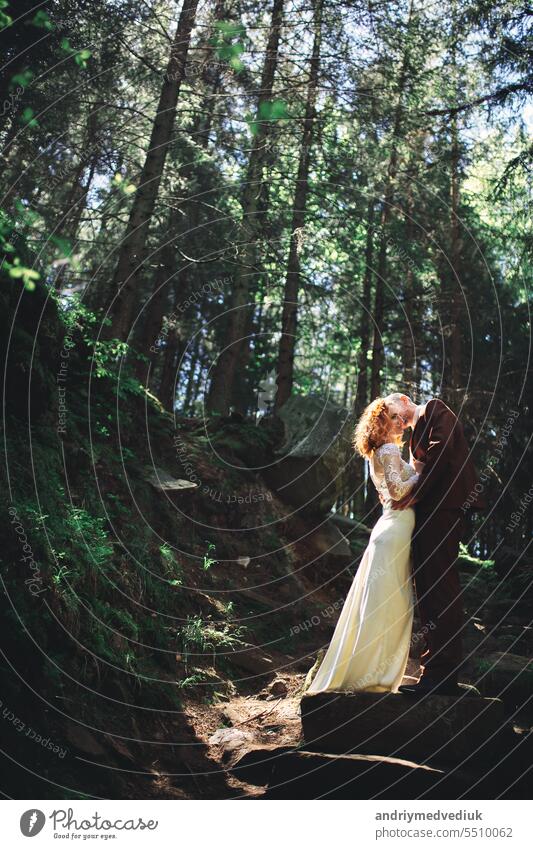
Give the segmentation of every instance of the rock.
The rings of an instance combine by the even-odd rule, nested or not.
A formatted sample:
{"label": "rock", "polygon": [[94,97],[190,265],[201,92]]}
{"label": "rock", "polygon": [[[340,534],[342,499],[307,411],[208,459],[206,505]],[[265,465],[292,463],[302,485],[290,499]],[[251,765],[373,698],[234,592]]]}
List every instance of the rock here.
{"label": "rock", "polygon": [[137,759],[123,742],[119,739],[111,735],[106,735],[106,741],[115,752],[122,758],[134,764],[137,763]]}
{"label": "rock", "polygon": [[251,645],[244,648],[240,648],[226,654],[226,658],[231,664],[239,667],[253,675],[275,674],[275,669],[273,659],[264,653],[260,648]]}
{"label": "rock", "polygon": [[233,591],[234,595],[242,596],[244,598],[253,602],[266,610],[272,610],[276,608],[276,601],[269,596],[257,590],[246,588],[248,587],[241,586]]}
{"label": "rock", "polygon": [[501,729],[504,723],[503,701],[492,698],[478,698],[468,695],[457,698],[439,695],[422,698],[410,698],[400,694],[363,692],[327,691],[322,693],[305,694],[301,701],[302,726],[306,749],[339,753],[365,753],[412,759],[460,763]]}
{"label": "rock", "polygon": [[245,741],[253,740],[253,735],[251,732],[236,728],[228,728],[224,727],[216,730],[208,739],[209,745],[219,745],[229,749],[236,748],[241,745]]}
{"label": "rock", "polygon": [[495,626],[500,627],[505,624],[510,624],[509,616],[513,615],[509,611],[516,607],[516,602],[510,598],[494,599],[486,602],[482,608],[478,612],[483,620]]}
{"label": "rock", "polygon": [[381,799],[415,799],[423,794],[425,799],[456,798],[468,789],[468,779],[458,774],[447,776],[443,770],[430,767],[405,759],[374,755],[338,755],[300,750],[294,750],[272,758],[272,767],[267,789],[264,799],[274,799],[287,798],[288,792],[291,799],[369,799],[377,796]]}
{"label": "rock", "polygon": [[516,635],[507,633],[508,634],[500,634],[497,638],[497,649],[501,649],[502,651],[508,647],[516,647],[518,640]]}
{"label": "rock", "polygon": [[276,491],[280,499],[291,505],[325,517],[335,502],[343,486],[342,470],[352,455],[351,439],[354,423],[353,414],[318,396],[301,396],[293,395],[281,408],[279,415],[284,425],[284,444],[274,452],[278,460],[264,470],[263,475],[269,486]]}
{"label": "rock", "polygon": [[330,516],[329,521],[337,525],[342,530],[346,537],[368,537],[371,533],[371,528],[364,524],[358,521],[342,515],[338,513],[335,513]]}
{"label": "rock", "polygon": [[531,561],[527,556],[527,551],[514,549],[507,546],[500,546],[495,554],[494,563],[494,567],[500,581],[506,578],[513,576],[517,573],[533,567]]}
{"label": "rock", "polygon": [[312,799],[317,798],[346,799],[415,799],[423,795],[423,799],[530,799],[530,769],[533,756],[533,733],[517,735],[507,726],[504,730],[503,755],[498,761],[490,751],[487,762],[477,756],[459,768],[453,764],[435,765],[422,764],[414,760],[376,755],[338,755],[273,744],[251,748],[235,760],[230,772],[241,781],[267,787],[264,799],[284,798],[299,799]]}
{"label": "rock", "polygon": [[349,542],[337,525],[330,521],[326,521],[313,529],[311,533],[307,535],[306,541],[316,552],[319,558],[326,557],[335,561],[340,566],[349,565],[354,559]]}
{"label": "rock", "polygon": [[467,659],[467,664],[470,669],[471,666],[471,659],[478,658],[486,653],[498,650],[498,640],[493,634],[478,617],[470,617],[466,624],[463,640],[464,654]]}
{"label": "rock", "polygon": [[281,697],[285,697],[288,693],[288,687],[286,682],[280,678],[276,678],[269,686],[257,693],[256,698],[268,701],[272,701]]}
{"label": "rock", "polygon": [[286,753],[295,750],[290,746],[285,746],[281,747],[275,744],[252,748],[235,761],[230,771],[237,778],[241,781],[261,786],[267,784],[271,777],[274,761]]}
{"label": "rock", "polygon": [[106,754],[106,750],[92,733],[82,726],[69,722],[66,728],[66,738],[73,747],[93,757],[100,758]]}
{"label": "rock", "polygon": [[287,695],[288,691],[288,687],[286,682],[282,679],[278,678],[273,681],[270,685],[268,689],[271,695],[275,697],[283,696]]}
{"label": "rock", "polygon": [[533,696],[533,660],[527,657],[507,652],[493,652],[475,661],[473,665],[476,674],[472,676],[475,684],[485,693],[491,693],[497,695],[505,702],[513,705],[522,704]]}
{"label": "rock", "polygon": [[175,491],[198,488],[199,484],[183,479],[177,479],[161,468],[156,467],[147,469],[147,480],[157,491]]}
{"label": "rock", "polygon": [[237,728],[220,728],[209,737],[208,742],[210,746],[218,746],[223,749],[222,760],[226,762],[232,758],[236,752],[244,746],[249,746],[254,738],[253,732]]}

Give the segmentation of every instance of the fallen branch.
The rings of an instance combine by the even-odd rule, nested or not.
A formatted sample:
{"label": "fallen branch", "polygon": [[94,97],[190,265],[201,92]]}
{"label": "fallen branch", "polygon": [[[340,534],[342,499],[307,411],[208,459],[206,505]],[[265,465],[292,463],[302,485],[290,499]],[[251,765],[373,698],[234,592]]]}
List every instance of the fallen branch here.
{"label": "fallen branch", "polygon": [[263,711],[258,714],[253,716],[234,725],[235,728],[239,725],[246,724],[251,721],[259,718],[262,716],[267,715],[272,712],[277,705],[281,702],[283,697],[282,697],[268,710]]}

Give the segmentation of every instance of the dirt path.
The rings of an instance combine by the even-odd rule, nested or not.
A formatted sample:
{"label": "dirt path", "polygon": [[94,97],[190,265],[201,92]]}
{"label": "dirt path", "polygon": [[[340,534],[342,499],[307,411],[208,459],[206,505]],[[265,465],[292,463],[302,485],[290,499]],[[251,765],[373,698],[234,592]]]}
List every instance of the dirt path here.
{"label": "dirt path", "polygon": [[[209,756],[225,775],[231,797],[259,798],[264,795],[265,789],[238,780],[229,770],[246,752],[256,748],[296,747],[301,741],[301,726],[300,701],[306,674],[286,672],[276,678],[257,694],[233,697],[216,705],[204,705],[190,700],[184,706],[197,737],[209,747]],[[414,682],[418,669],[418,662],[410,658],[403,683]]]}

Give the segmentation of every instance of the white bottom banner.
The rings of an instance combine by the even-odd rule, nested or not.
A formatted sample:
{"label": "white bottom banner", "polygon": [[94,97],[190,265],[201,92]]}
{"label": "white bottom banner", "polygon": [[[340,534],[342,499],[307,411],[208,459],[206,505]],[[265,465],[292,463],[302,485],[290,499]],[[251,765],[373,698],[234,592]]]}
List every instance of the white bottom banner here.
{"label": "white bottom banner", "polygon": [[478,801],[472,802],[374,801],[323,801],[318,816],[317,801],[287,801],[236,800],[213,801],[93,800],[69,801],[3,801],[3,842],[6,847],[26,845],[35,837],[34,847],[57,846],[65,842],[114,846],[175,847],[193,841],[203,847],[209,839],[217,849],[271,849],[273,844],[287,845],[294,840],[306,847],[326,847],[332,849],[335,841],[350,848],[366,847],[370,844],[395,847],[410,846],[483,846],[528,849],[533,845],[531,818],[526,816],[529,801]]}

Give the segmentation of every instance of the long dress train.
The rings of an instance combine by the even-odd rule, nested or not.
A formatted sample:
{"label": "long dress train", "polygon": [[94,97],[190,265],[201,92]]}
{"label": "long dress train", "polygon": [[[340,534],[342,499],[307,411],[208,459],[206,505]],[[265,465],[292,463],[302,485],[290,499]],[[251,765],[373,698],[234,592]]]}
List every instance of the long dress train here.
{"label": "long dress train", "polygon": [[382,692],[398,692],[408,661],[414,610],[414,595],[411,566],[411,538],[415,522],[415,509],[392,510],[391,503],[407,494],[418,478],[412,467],[402,460],[398,445],[387,442],[375,451],[370,463],[371,477],[384,500],[383,513],[375,525],[341,612],[327,651],[307,692],[312,693],[327,690],[340,690]]}

